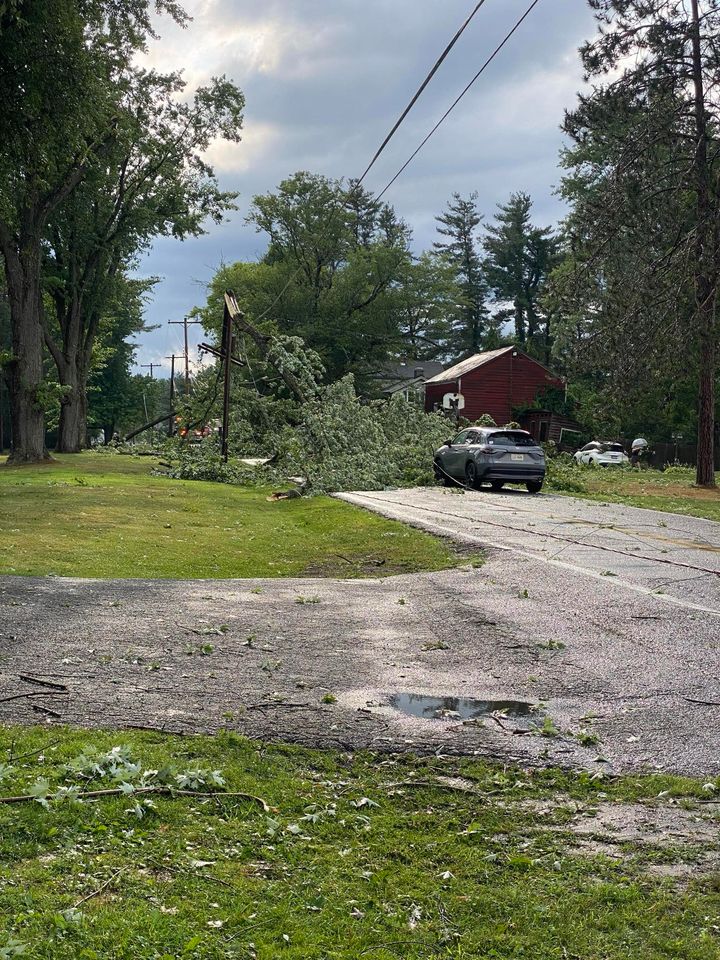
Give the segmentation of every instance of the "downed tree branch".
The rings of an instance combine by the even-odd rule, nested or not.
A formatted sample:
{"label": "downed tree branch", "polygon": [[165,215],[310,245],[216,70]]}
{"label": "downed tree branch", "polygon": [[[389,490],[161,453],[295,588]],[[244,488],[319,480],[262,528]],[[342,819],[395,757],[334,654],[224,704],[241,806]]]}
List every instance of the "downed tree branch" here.
{"label": "downed tree branch", "polygon": [[73,905],[73,909],[77,909],[82,904],[88,901],[101,893],[109,886],[124,872],[124,868],[118,871],[102,884],[99,888],[83,897]]}
{"label": "downed tree branch", "polygon": [[56,691],[39,691],[23,693],[0,699],[0,703],[10,702],[18,699],[48,696],[68,696],[68,691]]}
{"label": "downed tree branch", "polygon": [[11,754],[9,757],[9,763],[13,764],[21,760],[35,756],[43,753],[52,746],[53,746],[61,742],[60,738],[50,742],[41,748],[31,751],[25,753],[15,757]]}
{"label": "downed tree branch", "polygon": [[31,706],[33,711],[55,719],[62,719],[62,714],[57,711],[42,706],[37,704],[32,704]]}
{"label": "downed tree branch", "polygon": [[[270,806],[261,798],[247,793],[237,792],[206,792],[178,789],[168,786],[151,786],[136,788],[130,793],[121,788],[111,788],[82,792],[77,794],[77,799],[88,799],[123,795],[127,797],[152,794],[172,797],[181,796],[222,799],[231,798],[245,799],[259,804],[265,812],[270,812]],[[0,797],[0,803],[8,804],[35,801],[36,797],[29,795],[17,795],[19,796]]]}
{"label": "downed tree branch", "polygon": [[60,691],[67,692],[68,688],[66,685],[57,683],[26,675],[19,675],[19,679],[27,683],[41,686]]}

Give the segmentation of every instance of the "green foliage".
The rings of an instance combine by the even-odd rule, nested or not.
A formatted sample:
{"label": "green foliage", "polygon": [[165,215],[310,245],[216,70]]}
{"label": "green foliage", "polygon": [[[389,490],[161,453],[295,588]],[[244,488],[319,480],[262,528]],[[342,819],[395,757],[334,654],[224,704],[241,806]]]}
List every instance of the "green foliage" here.
{"label": "green foliage", "polygon": [[[468,758],[404,754],[379,760],[368,754],[303,749],[246,739],[233,732],[189,738],[133,731],[123,734],[129,761],[161,778],[184,774],[214,799],[159,795],[146,815],[138,819],[131,796],[104,796],[91,803],[53,802],[49,813],[38,802],[0,806],[0,869],[13,882],[3,885],[1,951],[38,960],[79,960],[157,958],[324,960],[398,957],[398,943],[406,960],[426,960],[431,943],[453,959],[582,957],[609,960],[709,960],[718,954],[713,919],[717,914],[716,877],[699,872],[695,847],[647,842],[622,845],[614,858],[578,848],[573,822],[592,827],[592,811],[601,803],[647,820],[655,807],[663,823],[682,805],[702,816],[707,793],[699,782],[666,776],[601,778],[597,772],[525,769]],[[2,756],[27,754],[3,794],[21,795],[41,776],[52,793],[74,783],[117,786],[111,775],[92,781],[72,778],[67,768],[79,757],[106,757],[118,745],[117,733],[24,727],[0,729]],[[660,864],[696,870],[689,886],[657,876]],[[236,791],[263,798],[273,809],[267,814],[258,802],[227,796]],[[220,770],[225,788],[208,782]]]}
{"label": "green foliage", "polygon": [[546,477],[545,484],[548,489],[581,494],[587,492],[587,485],[586,480],[588,469],[577,464],[570,454],[560,454],[554,457],[546,459]]}
{"label": "green foliage", "polygon": [[156,475],[169,477],[173,479],[208,481],[230,484],[251,485],[257,477],[257,472],[232,460],[227,463],[223,462],[217,438],[209,437],[198,443],[189,443],[181,440],[167,447],[166,454],[171,463],[170,467],[160,467],[155,471]]}
{"label": "green foliage", "polygon": [[477,229],[482,219],[477,207],[477,193],[472,193],[466,200],[458,193],[454,193],[444,213],[437,217],[438,233],[447,239],[434,243],[434,249],[442,253],[454,270],[458,288],[461,295],[459,316],[455,323],[456,333],[454,340],[455,352],[463,354],[477,353],[488,344],[488,311],[486,305],[487,287],[478,250]]}
{"label": "green foliage", "polygon": [[[714,91],[720,81],[720,55],[715,39],[720,28],[720,11],[715,3],[700,6],[699,22],[693,22],[693,6],[662,0],[593,0],[598,26],[596,37],[582,47],[583,66],[592,85],[563,122],[568,144],[561,157],[566,170],[560,192],[571,208],[567,222],[569,257],[552,277],[551,298],[556,315],[556,351],[576,377],[581,375],[598,399],[593,406],[600,410],[615,407],[616,420],[646,422],[669,440],[670,423],[686,421],[682,432],[694,436],[698,409],[702,417],[703,474],[710,468],[714,413],[713,381],[717,381],[717,326],[714,307],[720,273],[720,251],[716,228],[720,213],[719,110]],[[696,399],[686,398],[689,386],[695,387]],[[693,46],[696,36],[700,50],[696,61]]]}
{"label": "green foliage", "polygon": [[427,414],[400,398],[385,402],[362,403],[355,393],[353,377],[349,376],[336,383],[322,388],[317,396],[300,407],[298,424],[279,433],[281,469],[307,478],[311,492],[324,492],[357,489],[380,489],[384,487],[428,483],[433,482],[431,467],[433,451],[446,439],[448,428],[446,419],[437,414]]}
{"label": "green foliage", "polygon": [[[248,221],[269,237],[269,246],[260,268],[241,267],[241,273],[257,273],[255,288],[246,291],[238,283],[238,302],[252,320],[258,320],[269,311],[268,321],[282,334],[301,337],[320,357],[331,378],[340,377],[349,370],[370,371],[386,359],[393,346],[400,346],[398,306],[394,287],[409,265],[408,230],[389,206],[379,203],[360,187],[301,171],[281,183],[275,192],[254,197]],[[215,327],[223,313],[214,309],[209,323]]]}
{"label": "green foliage", "polygon": [[496,427],[497,425],[495,421],[491,415],[486,413],[481,415],[478,419],[474,421],[474,425],[484,427]]}
{"label": "green foliage", "polygon": [[[484,266],[489,286],[500,309],[495,317],[498,322],[513,319],[515,342],[524,346],[532,353],[548,361],[551,347],[551,318],[541,305],[543,288],[549,274],[559,260],[559,242],[550,229],[533,226],[531,220],[532,201],[527,193],[513,193],[506,204],[499,205],[494,224],[487,227],[487,236],[484,241],[486,256]],[[508,302],[513,305],[510,309],[501,306]]]}

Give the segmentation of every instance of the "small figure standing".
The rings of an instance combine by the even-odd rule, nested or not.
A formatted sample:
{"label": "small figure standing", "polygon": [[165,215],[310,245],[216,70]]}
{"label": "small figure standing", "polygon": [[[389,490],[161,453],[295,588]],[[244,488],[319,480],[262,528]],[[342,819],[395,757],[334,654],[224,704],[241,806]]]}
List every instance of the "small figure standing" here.
{"label": "small figure standing", "polygon": [[632,441],[630,462],[632,468],[640,468],[640,461],[646,457],[649,445],[647,441],[643,438],[637,438]]}

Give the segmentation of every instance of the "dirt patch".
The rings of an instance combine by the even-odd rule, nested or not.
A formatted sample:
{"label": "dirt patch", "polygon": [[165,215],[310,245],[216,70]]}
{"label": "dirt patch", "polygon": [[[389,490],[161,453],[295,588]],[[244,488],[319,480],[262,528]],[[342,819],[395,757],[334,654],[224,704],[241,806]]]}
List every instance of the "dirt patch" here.
{"label": "dirt patch", "polygon": [[[577,803],[569,797],[562,797],[547,801],[526,800],[511,806],[535,813],[538,817],[552,821],[539,827],[544,831],[569,834],[568,854],[579,856],[604,856],[612,860],[625,861],[630,857],[637,861],[639,868],[650,875],[683,881],[720,871],[720,804],[688,809],[668,804],[615,803],[604,801],[593,807]],[[569,820],[563,819],[569,813]]]}

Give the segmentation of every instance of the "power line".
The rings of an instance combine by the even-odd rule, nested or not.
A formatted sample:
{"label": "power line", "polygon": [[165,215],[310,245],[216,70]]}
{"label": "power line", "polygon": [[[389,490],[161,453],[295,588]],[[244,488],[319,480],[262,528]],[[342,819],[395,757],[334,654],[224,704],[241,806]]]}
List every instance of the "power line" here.
{"label": "power line", "polygon": [[405,109],[377,151],[369,164],[355,185],[359,187],[382,153],[398,129],[458,41],[486,0],[479,0],[472,12],[446,47]]}
{"label": "power line", "polygon": [[496,57],[523,23],[541,0],[534,0],[525,12],[506,35],[480,69],[420,144],[414,152],[376,198],[380,200],[406,169],[426,144]]}

